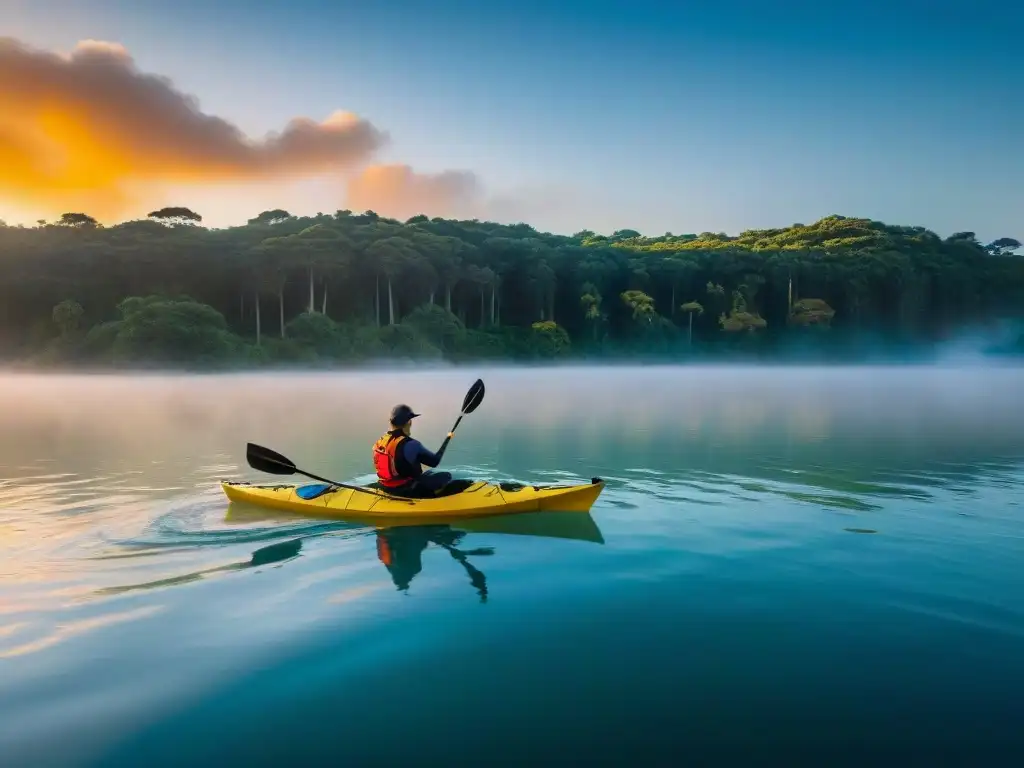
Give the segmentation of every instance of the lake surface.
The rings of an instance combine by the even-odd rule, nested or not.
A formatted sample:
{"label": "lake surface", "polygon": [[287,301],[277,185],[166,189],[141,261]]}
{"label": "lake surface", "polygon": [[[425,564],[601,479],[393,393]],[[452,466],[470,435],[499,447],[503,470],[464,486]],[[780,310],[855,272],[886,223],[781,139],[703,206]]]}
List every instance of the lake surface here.
{"label": "lake surface", "polygon": [[[0,376],[0,765],[9,766],[298,764],[367,765],[684,764],[695,757],[747,765],[813,755],[832,765],[873,756],[980,765],[1020,763],[1024,738],[1024,370],[1008,368],[645,368],[467,369],[422,373],[210,376]],[[609,479],[590,515],[540,516],[488,530],[438,527],[396,531],[230,507],[216,482],[223,477],[267,482],[244,463],[247,440],[277,449],[311,472],[343,480],[371,480],[370,446],[383,430],[390,406],[405,401],[422,414],[414,433],[435,448],[454,421],[466,389],[479,374],[487,384],[486,401],[460,425],[444,464],[458,476],[552,482]],[[382,537],[396,555],[390,570],[378,556]]]}

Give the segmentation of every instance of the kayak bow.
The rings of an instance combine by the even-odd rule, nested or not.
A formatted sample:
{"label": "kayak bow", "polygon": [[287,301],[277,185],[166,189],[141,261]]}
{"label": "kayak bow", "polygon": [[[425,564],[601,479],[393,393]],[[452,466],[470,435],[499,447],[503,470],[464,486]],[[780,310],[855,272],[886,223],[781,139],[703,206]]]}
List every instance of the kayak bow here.
{"label": "kayak bow", "polygon": [[379,492],[369,493],[323,484],[291,485],[255,485],[245,482],[221,481],[222,489],[230,501],[251,503],[259,506],[323,517],[340,518],[444,518],[451,519],[543,511],[588,512],[605,486],[605,481],[594,477],[588,485],[524,485],[476,481],[460,492],[445,496],[421,499],[406,499]]}

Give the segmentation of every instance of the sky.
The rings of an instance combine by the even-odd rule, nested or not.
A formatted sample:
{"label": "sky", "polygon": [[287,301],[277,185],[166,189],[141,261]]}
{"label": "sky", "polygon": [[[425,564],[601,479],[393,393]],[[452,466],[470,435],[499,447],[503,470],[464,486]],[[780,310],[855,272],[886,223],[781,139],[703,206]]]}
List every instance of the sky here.
{"label": "sky", "polygon": [[5,0],[0,16],[0,220],[24,224],[78,210],[108,222],[137,218],[163,205],[185,205],[199,212],[208,226],[240,224],[265,209],[284,208],[295,214],[369,209],[402,219],[417,213],[529,223],[548,232],[637,230],[645,234],[723,232],[806,223],[834,213],[927,227],[943,235],[969,229],[985,242],[1004,236],[1024,239],[1024,60],[1018,39],[1024,8],[1004,0],[896,0],[828,3],[799,0],[520,2],[291,0],[174,0]]}

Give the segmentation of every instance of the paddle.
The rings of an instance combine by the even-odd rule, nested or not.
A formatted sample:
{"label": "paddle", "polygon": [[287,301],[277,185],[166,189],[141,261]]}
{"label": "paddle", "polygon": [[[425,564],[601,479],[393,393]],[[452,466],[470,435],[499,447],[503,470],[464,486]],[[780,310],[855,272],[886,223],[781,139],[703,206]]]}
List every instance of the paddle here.
{"label": "paddle", "polygon": [[467,558],[467,555],[486,555],[493,554],[493,548],[486,548],[464,552],[444,543],[438,542],[440,546],[446,549],[453,558],[463,566],[469,577],[471,583],[477,590],[482,602],[486,602],[488,593],[485,574],[470,563]]}
{"label": "paddle", "polygon": [[465,397],[460,414],[454,425],[445,439],[437,452],[439,459],[442,457],[455,431],[461,422],[462,418],[477,409],[483,400],[485,392],[485,387],[482,379],[477,379],[470,388]]}
{"label": "paddle", "polygon": [[279,475],[291,475],[297,473],[333,486],[352,490],[386,498],[396,498],[368,488],[342,483],[318,476],[298,469],[294,463],[286,457],[267,448],[251,443],[247,443],[246,457],[250,466],[259,471]]}

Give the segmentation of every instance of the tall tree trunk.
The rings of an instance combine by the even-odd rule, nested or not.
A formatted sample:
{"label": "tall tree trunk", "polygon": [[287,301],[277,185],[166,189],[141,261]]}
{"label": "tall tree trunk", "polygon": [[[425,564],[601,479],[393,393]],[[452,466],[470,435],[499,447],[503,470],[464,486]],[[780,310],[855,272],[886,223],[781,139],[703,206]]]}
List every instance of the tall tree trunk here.
{"label": "tall tree trunk", "polygon": [[446,283],[445,288],[446,292],[445,301],[445,307],[448,312],[451,312],[451,296],[452,288],[451,284]]}
{"label": "tall tree trunk", "polygon": [[435,303],[435,295],[436,291],[435,289],[431,289],[429,299],[429,303],[432,305],[436,304]]}
{"label": "tall tree trunk", "polygon": [[284,290],[283,286],[279,290],[279,311],[280,331],[280,335],[283,340],[285,337],[285,322],[284,299]]}
{"label": "tall tree trunk", "polygon": [[256,341],[257,346],[261,346],[261,327],[260,304],[259,291],[254,291],[255,307],[255,319]]}
{"label": "tall tree trunk", "polygon": [[389,325],[395,325],[395,320],[394,303],[391,277],[388,275],[388,290],[389,312]]}
{"label": "tall tree trunk", "polygon": [[309,298],[308,311],[310,314],[315,313],[314,282],[314,276],[313,267],[309,266]]}
{"label": "tall tree trunk", "polygon": [[495,301],[496,287],[492,283],[491,288],[490,315],[490,321],[493,327],[496,323],[496,299]]}
{"label": "tall tree trunk", "polygon": [[321,313],[326,316],[327,312],[328,281],[325,279],[324,281],[322,303],[322,308]]}
{"label": "tall tree trunk", "polygon": [[380,328],[381,322],[380,313],[381,315],[380,298],[379,273],[375,275],[375,291],[374,304],[377,328]]}

